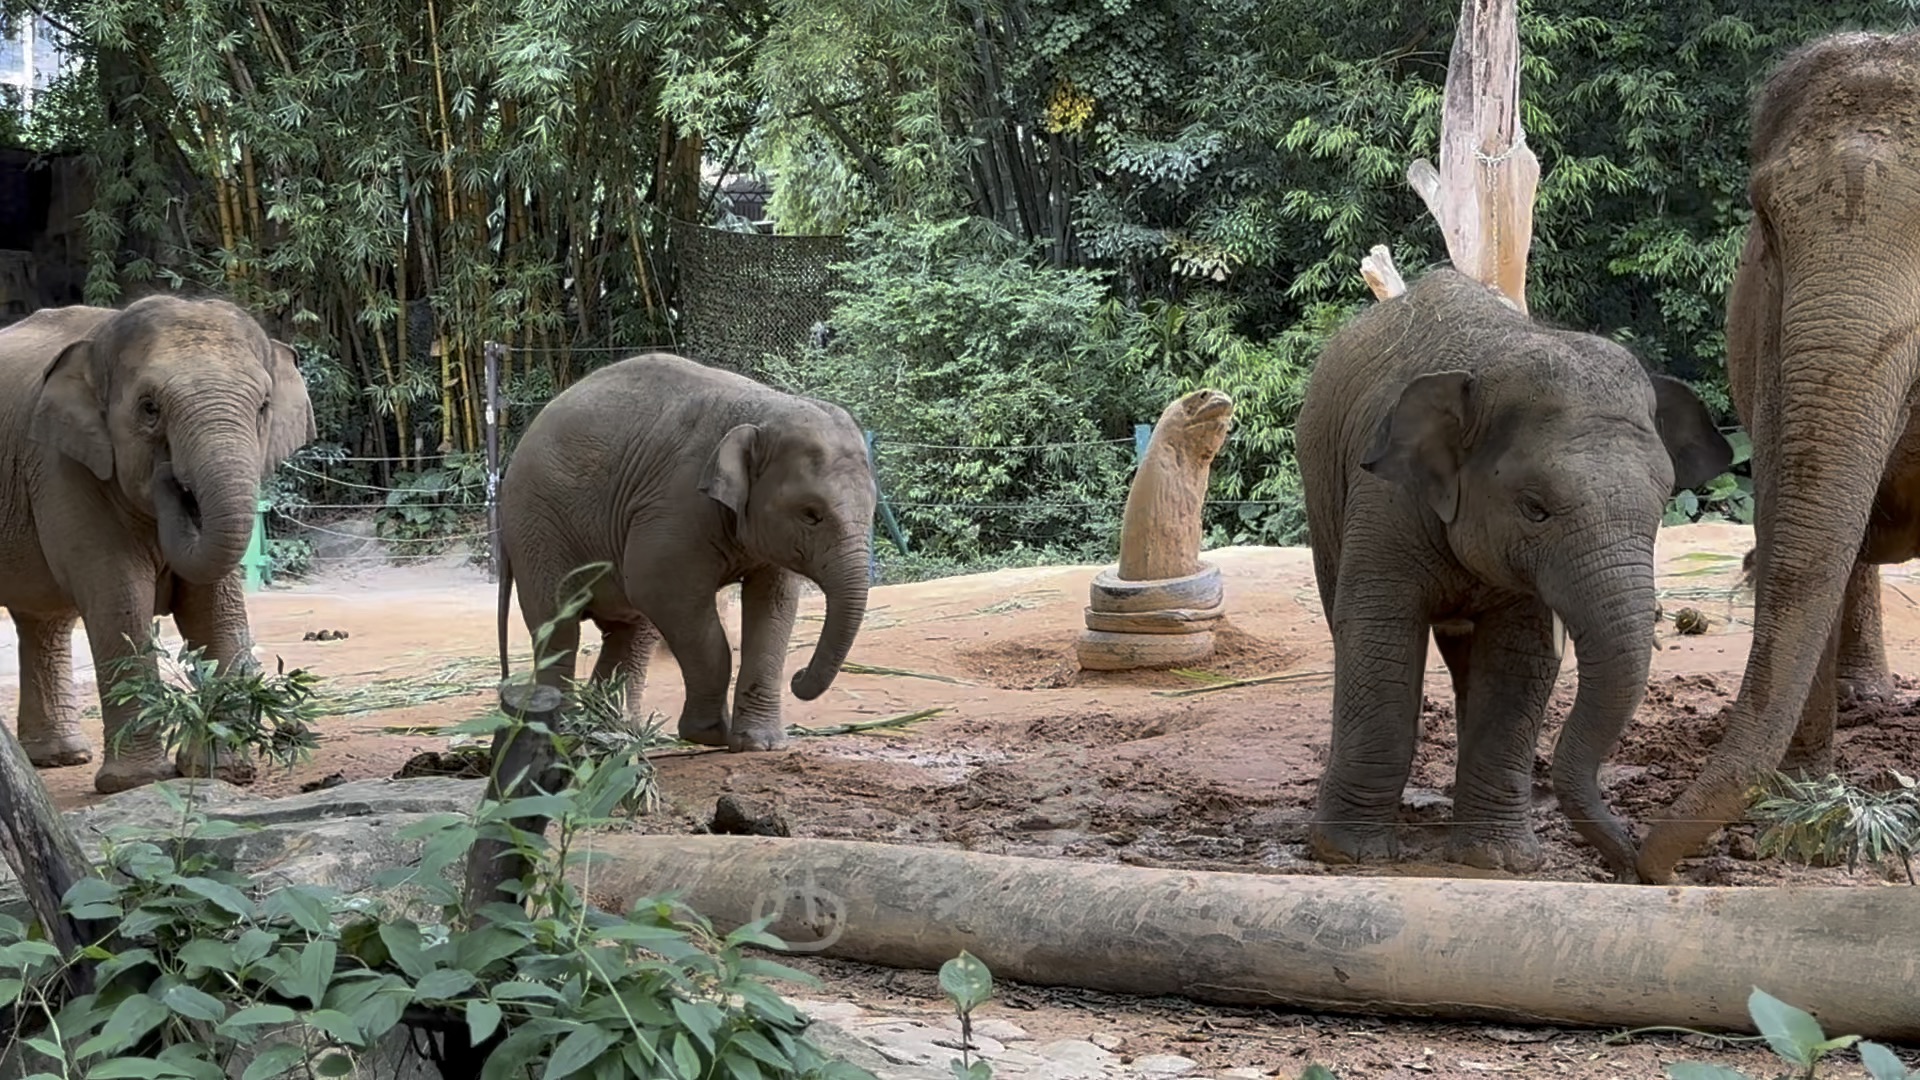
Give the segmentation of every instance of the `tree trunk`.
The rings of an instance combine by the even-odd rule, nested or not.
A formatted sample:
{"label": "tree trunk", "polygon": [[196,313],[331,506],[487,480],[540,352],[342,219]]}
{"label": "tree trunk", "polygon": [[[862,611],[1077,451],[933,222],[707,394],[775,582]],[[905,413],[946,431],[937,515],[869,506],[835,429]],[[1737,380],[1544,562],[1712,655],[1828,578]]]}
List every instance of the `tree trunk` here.
{"label": "tree trunk", "polygon": [[[501,802],[528,795],[557,792],[564,781],[558,770],[551,735],[515,727],[498,729],[494,735],[486,800]],[[529,869],[527,861],[504,837],[488,836],[485,830],[470,849],[465,874],[464,907],[477,926],[488,920],[472,914],[491,902],[519,903],[521,898],[501,886],[525,877]],[[540,723],[552,732],[564,705],[564,695],[555,687],[505,681],[498,692],[501,710],[525,723]],[[549,822],[546,817],[512,818],[513,828],[535,836],[543,835]]]}
{"label": "tree trunk", "polygon": [[965,948],[1007,980],[1147,996],[1178,995],[1205,1002],[1391,1015],[1624,1027],[1664,1024],[1751,1032],[1745,1004],[1753,986],[1773,987],[1793,1004],[1817,1014],[1826,1031],[1902,1041],[1920,1037],[1911,988],[1920,977],[1920,891],[1898,888],[1799,887],[1649,888],[1562,882],[1185,872],[836,840],[619,835],[602,838],[607,860],[594,866],[594,893],[620,905],[674,891],[724,932],[772,913],[771,931],[797,952],[931,972]]}
{"label": "tree trunk", "polygon": [[41,780],[10,728],[0,723],[0,850],[45,931],[46,939],[71,961],[66,973],[69,993],[82,994],[93,990],[92,963],[79,955],[80,946],[96,941],[102,932],[95,924],[74,919],[61,911],[61,900],[74,883],[92,874],[92,869],[77,840],[55,808]]}

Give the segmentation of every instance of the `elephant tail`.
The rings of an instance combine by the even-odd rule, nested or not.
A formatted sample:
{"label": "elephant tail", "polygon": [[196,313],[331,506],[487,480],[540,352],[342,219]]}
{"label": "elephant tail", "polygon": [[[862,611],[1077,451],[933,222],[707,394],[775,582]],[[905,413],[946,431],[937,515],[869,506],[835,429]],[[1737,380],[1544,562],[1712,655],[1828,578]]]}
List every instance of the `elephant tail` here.
{"label": "elephant tail", "polygon": [[513,586],[513,579],[510,560],[502,544],[500,555],[500,576],[497,603],[497,628],[500,669],[503,680],[510,676],[508,649],[508,626],[510,599]]}

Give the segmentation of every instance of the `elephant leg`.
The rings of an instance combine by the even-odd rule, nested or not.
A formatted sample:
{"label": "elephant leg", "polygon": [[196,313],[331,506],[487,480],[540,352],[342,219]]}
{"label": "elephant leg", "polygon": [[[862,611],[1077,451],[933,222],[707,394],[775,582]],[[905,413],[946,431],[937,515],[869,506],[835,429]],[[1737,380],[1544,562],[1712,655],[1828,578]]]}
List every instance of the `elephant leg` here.
{"label": "elephant leg", "polygon": [[735,693],[729,748],[736,751],[762,751],[782,748],[789,742],[780,712],[787,653],[799,602],[800,580],[797,575],[777,567],[767,567],[750,574],[743,584],[741,606],[741,668]]}
{"label": "elephant leg", "polygon": [[670,594],[648,598],[644,606],[680,668],[685,686],[685,700],[677,728],[680,739],[703,745],[726,746],[729,727],[727,692],[731,675],[732,655],[712,592],[681,589]]}
{"label": "elephant leg", "polygon": [[1530,821],[1533,764],[1540,725],[1561,664],[1554,652],[1551,614],[1544,606],[1529,600],[1480,615],[1464,646],[1454,645],[1469,673],[1458,708],[1458,749],[1454,795],[1454,820],[1448,847],[1449,860],[1472,866],[1523,873],[1537,869],[1542,855]]}
{"label": "elephant leg", "polygon": [[1373,570],[1343,567],[1333,618],[1335,669],[1332,733],[1328,764],[1320,782],[1308,846],[1313,857],[1327,863],[1347,863],[1397,858],[1397,814],[1415,753],[1429,628],[1416,591]]}
{"label": "elephant leg", "polygon": [[[172,609],[175,623],[189,647],[203,649],[205,657],[216,662],[218,673],[235,674],[258,670],[259,664],[252,652],[253,645],[241,580],[237,572],[211,585],[197,585],[175,579]],[[199,740],[184,739],[176,755],[176,766],[183,777],[212,777],[241,786],[255,782],[256,768],[244,749],[214,748]]]}
{"label": "elephant leg", "polygon": [[1878,565],[1859,561],[1854,567],[1848,585],[1841,621],[1841,635],[1836,669],[1837,693],[1842,700],[1878,701],[1890,698],[1896,689],[1886,655],[1882,617],[1881,577]]}
{"label": "elephant leg", "polygon": [[19,639],[21,694],[18,724],[19,740],[31,763],[38,768],[58,768],[86,764],[93,760],[92,747],[79,726],[80,707],[72,680],[71,633],[76,620],[74,615],[38,618],[13,612],[13,619]]}
{"label": "elephant leg", "polygon": [[1834,771],[1833,733],[1836,725],[1838,696],[1836,675],[1840,643],[1843,637],[1843,628],[1836,624],[1818,664],[1808,696],[1788,747],[1778,767],[1781,772],[1807,779],[1823,777]]}
{"label": "elephant leg", "polygon": [[602,626],[602,649],[591,676],[595,682],[609,682],[618,677],[624,681],[624,715],[630,724],[638,725],[642,717],[641,703],[652,655],[660,639],[660,634],[651,621],[642,617],[636,621],[611,623]]}
{"label": "elephant leg", "polygon": [[113,703],[110,691],[129,658],[151,678],[158,679],[158,660],[144,651],[150,639],[154,607],[154,582],[146,574],[131,580],[107,579],[104,575],[86,583],[77,601],[88,637],[101,699],[105,744],[102,763],[95,777],[95,790],[106,795],[177,777],[177,765],[167,756],[161,731],[150,728],[137,730],[139,706],[131,702]]}

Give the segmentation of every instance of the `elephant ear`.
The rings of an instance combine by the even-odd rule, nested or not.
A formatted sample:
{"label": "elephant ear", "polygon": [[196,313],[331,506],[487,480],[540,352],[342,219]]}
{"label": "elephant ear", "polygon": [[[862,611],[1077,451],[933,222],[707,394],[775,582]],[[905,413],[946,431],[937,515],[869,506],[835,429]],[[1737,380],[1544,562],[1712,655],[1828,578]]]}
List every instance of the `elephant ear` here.
{"label": "elephant ear", "polygon": [[1465,437],[1469,398],[1475,382],[1473,375],[1463,369],[1420,375],[1408,384],[1387,416],[1383,418],[1361,463],[1365,471],[1406,488],[1435,512],[1444,523],[1452,523],[1458,510],[1460,471],[1466,455]]}
{"label": "elephant ear", "polygon": [[749,493],[753,455],[760,429],[753,424],[741,424],[729,430],[722,438],[705,465],[697,490],[739,514],[743,512]]}
{"label": "elephant ear", "polygon": [[46,372],[31,420],[29,438],[85,465],[98,480],[107,481],[112,477],[114,465],[113,447],[106,419],[104,387],[97,385],[90,340],[82,339],[66,346]]}
{"label": "elephant ear", "polygon": [[269,419],[265,442],[264,475],[270,475],[274,468],[316,437],[317,429],[309,395],[292,349],[278,340],[272,340],[268,367],[272,385],[269,402]]}
{"label": "elephant ear", "polygon": [[1733,451],[1729,442],[1717,429],[1708,410],[1691,389],[1677,379],[1657,374],[1650,374],[1656,398],[1655,426],[1672,462],[1675,492],[1695,488],[1724,473],[1732,465]]}

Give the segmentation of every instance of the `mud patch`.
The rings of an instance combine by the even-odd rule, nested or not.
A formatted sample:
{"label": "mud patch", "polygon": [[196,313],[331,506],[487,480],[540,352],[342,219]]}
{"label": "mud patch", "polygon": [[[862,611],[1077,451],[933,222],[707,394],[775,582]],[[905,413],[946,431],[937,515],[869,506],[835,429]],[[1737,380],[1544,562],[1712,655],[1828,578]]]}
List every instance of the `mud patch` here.
{"label": "mud patch", "polygon": [[[1079,628],[1003,639],[956,649],[954,654],[970,677],[1002,689],[1037,690],[1102,686],[1158,689],[1176,689],[1200,686],[1211,680],[1167,671],[1100,672],[1080,670],[1075,649]],[[1195,670],[1224,680],[1239,679],[1286,672],[1306,655],[1305,650],[1255,636],[1224,620],[1214,634],[1214,653]]]}

